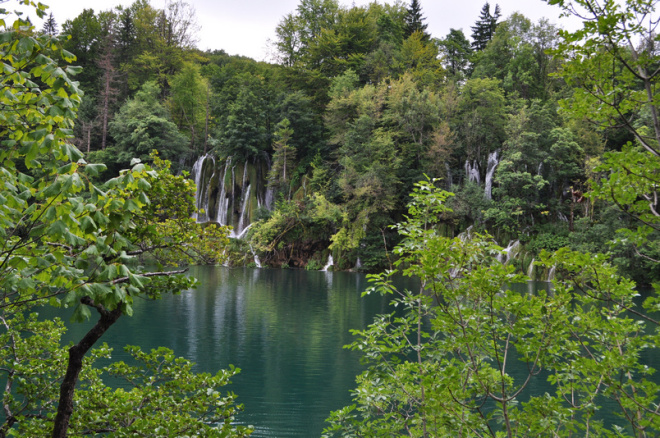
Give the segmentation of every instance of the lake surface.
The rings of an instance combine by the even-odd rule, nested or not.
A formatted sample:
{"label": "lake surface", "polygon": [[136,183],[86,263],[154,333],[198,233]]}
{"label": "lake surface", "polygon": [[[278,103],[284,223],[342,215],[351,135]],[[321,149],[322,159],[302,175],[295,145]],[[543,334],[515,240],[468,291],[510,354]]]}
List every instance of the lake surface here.
{"label": "lake surface", "polygon": [[[199,288],[176,296],[165,296],[161,301],[136,301],[134,316],[121,318],[101,339],[114,348],[113,360],[130,360],[123,350],[124,345],[139,345],[145,350],[161,346],[173,349],[176,354],[195,362],[197,371],[214,372],[231,364],[241,369],[231,385],[223,387],[223,392],[233,391],[245,408],[237,418],[239,423],[255,426],[253,437],[304,438],[320,436],[330,412],[351,403],[350,392],[355,386],[355,378],[363,369],[359,362],[360,354],[341,348],[354,340],[349,330],[365,328],[377,314],[393,312],[388,303],[391,298],[375,295],[360,297],[369,284],[363,273],[212,267],[192,267],[190,273],[201,281]],[[71,324],[65,340],[79,340],[91,324]],[[513,286],[521,293],[535,293],[550,286],[542,281]],[[553,391],[542,375],[531,384],[535,393]],[[522,382],[526,376],[526,369],[522,364],[518,371],[514,365],[509,370],[511,377]],[[658,351],[644,352],[643,362],[656,365],[660,359]],[[398,286],[416,290],[418,282],[400,277]],[[62,314],[51,308],[44,308],[40,313],[46,318]],[[606,425],[617,423],[611,415],[603,414]],[[604,412],[608,411],[608,403],[604,403]]]}
{"label": "lake surface", "polygon": [[[238,418],[240,423],[255,426],[253,437],[319,437],[330,412],[350,403],[350,390],[355,387],[355,378],[363,369],[359,363],[360,354],[341,348],[354,340],[348,330],[366,328],[375,315],[393,311],[388,306],[389,297],[369,296],[362,298],[361,294],[369,285],[365,275],[359,273],[212,267],[193,267],[190,272],[202,282],[198,289],[157,301],[136,302],[134,316],[121,318],[102,339],[114,348],[113,359],[122,360],[127,358],[121,347],[128,344],[141,346],[145,350],[159,346],[164,346],[196,363],[198,371],[215,372],[232,364],[242,371],[224,391],[232,390],[245,408]],[[67,339],[80,339],[88,325],[71,324]],[[416,281],[401,279],[401,287],[416,288]]]}

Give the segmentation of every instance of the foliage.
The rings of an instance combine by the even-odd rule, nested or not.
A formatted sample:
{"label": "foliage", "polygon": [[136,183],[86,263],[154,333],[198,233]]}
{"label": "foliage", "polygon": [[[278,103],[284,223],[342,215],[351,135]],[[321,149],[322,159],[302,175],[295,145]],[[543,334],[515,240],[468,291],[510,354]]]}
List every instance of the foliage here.
{"label": "foliage", "polygon": [[[250,428],[231,425],[240,406],[234,406],[235,398],[234,394],[222,395],[219,391],[240,370],[232,368],[213,374],[192,372],[192,363],[182,358],[175,357],[172,351],[162,347],[146,353],[133,346],[127,346],[126,350],[134,360],[132,365],[121,362],[114,362],[101,368],[95,363],[109,358],[112,351],[105,344],[91,352],[76,395],[77,408],[72,417],[69,431],[70,435],[101,434],[112,437],[133,436],[136,432],[143,436],[173,437],[201,435],[210,437],[249,436]],[[10,436],[44,436],[53,419],[46,415],[48,408],[56,403],[56,393],[52,389],[52,380],[57,380],[57,373],[63,373],[64,351],[59,345],[59,336],[64,330],[60,321],[38,322],[33,314],[30,321],[22,321],[27,329],[35,333],[31,336],[18,335],[20,329],[18,325],[12,325],[7,335],[15,342],[15,350],[1,359],[7,364],[19,358],[21,363],[29,364],[30,368],[18,368],[17,373],[32,384],[22,383],[18,390],[21,395],[29,388],[40,391],[34,396],[42,404],[41,415],[29,415],[17,423]],[[13,405],[34,406],[26,403],[29,392],[23,397],[11,400]],[[27,361],[30,351],[40,352],[38,360]],[[113,386],[108,386],[104,379],[113,381]]]}
{"label": "foliage", "polygon": [[485,49],[495,33],[495,29],[498,25],[497,21],[499,20],[501,13],[498,5],[495,6],[494,13],[491,15],[489,2],[486,2],[480,11],[480,15],[474,26],[471,27],[472,31],[472,47],[477,52]]}
{"label": "foliage", "polygon": [[426,31],[428,25],[423,23],[426,18],[422,16],[421,6],[418,0],[411,0],[410,5],[407,9],[407,13],[405,19],[405,36],[409,36],[417,32],[422,33],[424,42],[430,40],[430,35]]}
{"label": "foliage", "polygon": [[187,128],[189,131],[191,149],[195,148],[197,144],[201,144],[206,145],[206,141],[205,124],[208,123],[208,90],[209,86],[207,82],[201,75],[199,67],[195,64],[185,63],[180,71],[170,79],[171,92],[169,104],[173,118],[180,128]]}
{"label": "foliage", "polygon": [[441,49],[449,74],[456,80],[462,80],[466,72],[471,54],[471,46],[469,41],[465,36],[462,30],[450,29],[449,34],[440,43]]}
{"label": "foliage", "polygon": [[555,252],[562,248],[571,246],[571,240],[567,224],[561,222],[557,224],[547,224],[537,227],[535,235],[530,238],[529,242],[525,244],[525,248],[536,255],[540,254],[543,250],[547,252]]}
{"label": "foliage", "polygon": [[[84,366],[82,359],[91,347],[120,316],[133,314],[133,300],[139,297],[156,298],[167,292],[176,292],[192,287],[194,280],[184,275],[182,270],[166,270],[160,264],[149,271],[138,264],[138,257],[182,254],[198,261],[201,255],[222,261],[220,250],[226,239],[226,230],[200,226],[191,219],[194,186],[182,177],[174,177],[169,172],[169,164],[154,157],[154,168],[135,160],[132,167],[102,186],[92,183],[105,166],[86,162],[79,151],[69,143],[81,93],[71,77],[79,68],[59,65],[60,61],[71,62],[74,56],[61,47],[63,37],[35,35],[27,21],[18,18],[10,28],[5,22],[6,10],[0,8],[0,24],[4,31],[0,40],[0,62],[5,74],[0,77],[3,90],[0,112],[0,171],[2,178],[0,213],[0,288],[2,295],[0,318],[6,330],[3,336],[3,371],[6,383],[2,398],[4,413],[2,430],[11,433],[39,418],[44,419],[37,434],[33,429],[28,434],[44,436],[50,427],[54,436],[66,436],[74,410],[75,383],[94,371]],[[90,319],[92,309],[99,315],[94,327],[66,353],[57,346],[62,327],[57,323],[42,323],[25,316],[33,305],[47,305],[74,308],[73,320]],[[209,240],[200,246],[190,245],[195,239]],[[43,16],[43,5],[37,5],[36,12]],[[108,405],[107,412],[121,407]],[[59,389],[59,402],[53,405]]]}
{"label": "foliage", "polygon": [[316,252],[327,248],[331,238],[337,231],[338,227],[346,223],[346,215],[342,208],[330,202],[322,194],[316,193],[311,197],[306,197],[300,200],[280,200],[269,218],[255,222],[250,229],[249,236],[250,243],[256,251],[270,253],[262,262],[276,264],[288,263],[293,256],[305,256],[303,260],[297,260],[302,268]]}
{"label": "foliage", "polygon": [[[361,352],[369,368],[358,377],[352,405],[332,413],[324,436],[551,436],[626,434],[629,430],[635,436],[657,433],[660,423],[656,410],[658,385],[649,378],[654,371],[640,361],[640,354],[655,347],[657,334],[644,328],[646,324],[658,325],[635,304],[635,284],[619,277],[603,256],[576,253],[566,249],[543,256],[542,266],[555,266],[564,280],[554,282],[554,292],[520,293],[506,287],[511,283],[520,282],[525,278],[512,272],[514,267],[497,262],[500,249],[486,236],[475,235],[467,239],[442,237],[435,227],[446,210],[447,193],[434,188],[430,181],[417,184],[406,221],[396,226],[404,239],[395,251],[400,255],[396,270],[373,276],[370,293],[395,294],[393,303],[401,310],[377,317],[366,330],[353,332],[359,337],[349,348]],[[420,291],[399,291],[390,282],[395,273],[421,278]],[[526,372],[511,374],[510,361],[521,361]],[[542,378],[554,389],[540,394],[535,383]],[[609,423],[594,415],[609,402]]]}
{"label": "foliage", "polygon": [[152,150],[158,150],[167,160],[177,160],[185,151],[186,139],[178,130],[175,124],[170,120],[166,110],[157,99],[161,89],[153,82],[146,82],[134,98],[125,102],[110,124],[110,133],[115,139],[116,143],[106,151],[95,154],[93,157],[102,158],[104,163],[114,164],[115,168],[124,168],[134,157],[147,161]]}
{"label": "foliage", "polygon": [[543,19],[536,24],[519,14],[515,13],[497,25],[497,31],[487,46],[481,50],[473,60],[473,77],[487,77],[502,80],[502,85],[507,94],[512,97],[517,96],[527,99],[547,99],[555,88],[555,83],[548,77],[557,70],[558,64],[546,51],[556,47],[558,43],[558,29]]}
{"label": "foliage", "polygon": [[[595,170],[600,173],[593,181],[591,198],[606,199],[617,205],[624,212],[639,221],[638,229],[625,231],[626,238],[644,258],[654,252],[651,236],[659,230],[660,216],[657,210],[657,171],[660,160],[660,123],[658,113],[658,95],[654,92],[659,77],[657,69],[658,55],[654,23],[657,18],[657,2],[650,0],[599,3],[591,0],[578,0],[574,1],[550,0],[551,4],[559,5],[568,13],[583,13],[588,19],[581,30],[561,33],[563,40],[554,53],[566,59],[560,74],[575,90],[572,97],[562,102],[563,107],[575,118],[586,118],[604,128],[623,126],[635,138],[620,150],[607,153],[602,162]],[[656,264],[657,259],[650,257]]]}

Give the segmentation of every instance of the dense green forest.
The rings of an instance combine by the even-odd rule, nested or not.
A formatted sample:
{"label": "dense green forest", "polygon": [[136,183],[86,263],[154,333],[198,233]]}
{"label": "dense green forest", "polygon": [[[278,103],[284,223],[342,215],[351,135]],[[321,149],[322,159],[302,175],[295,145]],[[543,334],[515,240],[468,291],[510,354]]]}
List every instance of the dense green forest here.
{"label": "dense green forest", "polygon": [[[88,159],[108,165],[104,178],[115,174],[137,156],[145,161],[154,148],[178,170],[190,170],[197,157],[213,154],[216,179],[198,181],[208,187],[207,218],[240,228],[255,221],[244,241],[233,244],[231,263],[241,265],[253,261],[247,242],[266,265],[320,268],[332,253],[336,268],[376,271],[390,266],[389,256],[399,237],[390,227],[402,219],[414,183],[425,176],[441,179],[443,186],[457,195],[450,202],[453,212],[443,219],[446,235],[457,235],[469,227],[490,232],[501,245],[519,238],[523,254],[515,261],[525,273],[539,252],[563,247],[608,253],[614,263],[639,282],[650,283],[658,273],[645,256],[656,256],[654,245],[635,246],[616,231],[635,222],[610,202],[589,197],[589,179],[598,178],[603,154],[619,150],[634,137],[622,124],[597,124],[584,113],[571,111],[572,84],[567,84],[559,28],[544,19],[535,24],[517,12],[505,18],[499,7],[484,6],[469,35],[453,28],[444,38],[429,36],[420,2],[346,7],[332,0],[306,0],[281,20],[276,30],[277,63],[257,62],[218,50],[210,52],[195,50],[195,12],[183,1],[170,1],[162,11],[143,0],[107,11],[88,10],[61,25],[60,33],[72,36],[63,43],[83,71],[75,77],[84,93],[75,129],[75,143]],[[242,173],[250,173],[247,182],[255,188],[243,204],[233,197],[246,195]],[[222,219],[219,212],[222,195],[232,198]],[[234,180],[222,172],[228,164],[235,170]],[[641,113],[632,123],[645,123]]]}
{"label": "dense green forest", "polygon": [[[20,0],[46,21],[39,31],[26,16],[9,23],[11,12],[1,7],[0,169],[3,183],[0,192],[1,367],[5,385],[0,436],[54,436],[108,434],[115,436],[248,436],[250,429],[236,424],[234,398],[218,391],[237,370],[195,375],[191,364],[165,348],[147,353],[129,347],[136,364],[93,365],[111,354],[106,346],[91,348],[122,315],[132,315],[132,300],[188,290],[195,282],[174,265],[197,263],[321,268],[332,254],[336,268],[376,272],[374,292],[395,293],[404,317],[382,316],[351,347],[362,352],[370,368],[359,377],[353,405],[332,414],[326,434],[346,436],[500,436],[654,436],[659,429],[658,387],[640,356],[660,344],[656,334],[658,300],[651,294],[640,307],[635,284],[652,285],[658,278],[658,174],[660,131],[656,85],[659,73],[656,0],[628,0],[625,4],[587,0],[548,0],[553,5],[586,18],[582,29],[571,33],[485,4],[469,35],[456,28],[440,39],[429,34],[420,2],[346,7],[333,0],[303,0],[276,28],[277,62],[268,63],[195,48],[195,11],[183,0],[171,0],[160,10],[144,0],[108,11],[87,10],[61,25],[41,4]],[[41,321],[27,311],[44,304],[75,309],[74,320],[99,318],[91,330],[67,351],[58,345],[65,326],[59,321]],[[529,273],[543,279],[557,275],[552,293],[524,296],[502,288]],[[628,429],[611,431],[594,415],[605,398],[614,402]],[[518,398],[542,368],[558,392]],[[395,271],[421,279],[421,291],[396,291],[389,281]],[[509,355],[528,363],[529,376],[520,383],[505,372]],[[102,373],[134,383],[132,390],[112,390],[103,383]]]}

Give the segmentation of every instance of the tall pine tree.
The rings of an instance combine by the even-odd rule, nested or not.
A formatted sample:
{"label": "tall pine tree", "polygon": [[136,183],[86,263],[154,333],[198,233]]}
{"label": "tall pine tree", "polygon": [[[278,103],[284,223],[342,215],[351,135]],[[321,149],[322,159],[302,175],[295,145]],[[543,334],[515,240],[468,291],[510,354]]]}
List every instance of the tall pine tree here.
{"label": "tall pine tree", "polygon": [[46,20],[45,18],[44,24],[43,22],[42,32],[45,34],[52,36],[56,36],[58,33],[58,26],[56,22],[52,13],[52,11]]}
{"label": "tall pine tree", "polygon": [[422,23],[425,19],[422,14],[421,6],[418,0],[412,0],[407,12],[405,19],[405,36],[408,37],[418,30],[423,36],[423,41],[428,42],[430,39],[430,35],[426,32],[427,24]]}
{"label": "tall pine tree", "polygon": [[493,37],[499,19],[501,15],[500,6],[496,4],[493,16],[490,12],[490,6],[487,1],[482,8],[480,15],[474,26],[471,27],[472,31],[472,48],[476,51],[480,51],[484,49],[488,43]]}

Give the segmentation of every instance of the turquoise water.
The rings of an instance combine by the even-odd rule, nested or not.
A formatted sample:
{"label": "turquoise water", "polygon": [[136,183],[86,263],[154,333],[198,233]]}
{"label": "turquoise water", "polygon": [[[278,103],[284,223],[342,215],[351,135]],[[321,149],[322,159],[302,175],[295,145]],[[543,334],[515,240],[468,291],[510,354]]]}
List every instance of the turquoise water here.
{"label": "turquoise water", "polygon": [[[141,346],[145,350],[160,346],[171,348],[175,353],[196,363],[198,371],[214,372],[231,364],[242,370],[230,386],[223,388],[237,394],[245,409],[237,416],[240,423],[255,426],[253,437],[319,437],[330,412],[350,404],[350,390],[355,387],[355,378],[363,369],[359,362],[360,354],[341,348],[354,340],[349,330],[365,328],[377,314],[390,313],[389,297],[374,296],[360,297],[369,285],[365,275],[358,273],[212,267],[193,267],[190,273],[202,282],[198,289],[155,301],[140,301],[136,303],[134,317],[122,317],[101,339],[114,348],[113,360],[128,360],[121,347],[128,344]],[[529,383],[533,393],[540,394],[552,390],[543,374]],[[530,282],[513,287],[521,293],[533,293],[549,287],[548,283]],[[523,382],[527,373],[524,364],[513,361],[508,371],[513,379]],[[79,340],[91,324],[70,324],[68,339]],[[655,350],[642,360],[648,364],[657,364],[660,358]],[[417,282],[401,278],[398,287],[417,288]],[[53,308],[42,309],[43,317],[52,316]],[[605,414],[603,418],[607,424],[614,420]]]}
{"label": "turquoise water", "polygon": [[[389,312],[388,299],[378,296],[360,297],[368,285],[365,275],[357,273],[211,267],[193,267],[190,272],[202,282],[198,289],[157,301],[144,301],[136,303],[134,316],[121,318],[102,339],[115,349],[113,359],[128,359],[122,349],[125,344],[138,345],[145,349],[164,346],[196,363],[198,371],[214,372],[231,364],[242,370],[227,389],[235,392],[245,408],[238,418],[240,423],[254,425],[254,437],[319,437],[330,412],[350,403],[350,390],[355,387],[355,378],[363,369],[359,363],[359,354],[342,348],[354,339],[348,330],[365,328],[376,314]],[[80,339],[88,325],[73,324],[68,334],[68,339]],[[414,287],[414,282],[408,281],[407,287]]]}

